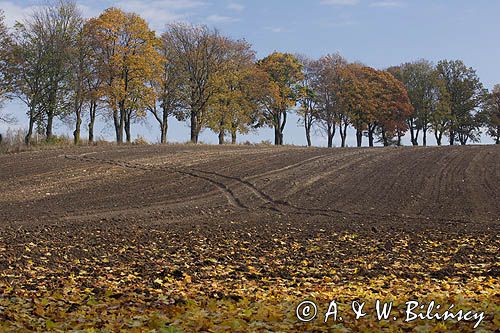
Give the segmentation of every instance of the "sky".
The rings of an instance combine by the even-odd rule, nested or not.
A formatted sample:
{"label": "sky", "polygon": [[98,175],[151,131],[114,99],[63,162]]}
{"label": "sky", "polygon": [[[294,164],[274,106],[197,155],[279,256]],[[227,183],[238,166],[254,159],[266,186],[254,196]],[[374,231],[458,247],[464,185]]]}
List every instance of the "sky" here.
{"label": "sky", "polygon": [[[166,23],[178,21],[209,25],[234,38],[243,38],[252,44],[259,59],[275,51],[305,54],[314,58],[330,53],[339,52],[350,61],[359,61],[367,65],[381,69],[394,65],[423,58],[436,62],[442,59],[460,59],[476,70],[486,88],[490,89],[500,81],[500,45],[498,41],[500,29],[500,0],[278,0],[233,1],[229,0],[163,0],[87,1],[79,0],[78,3],[85,17],[97,16],[104,8],[115,7],[138,13],[148,21],[152,29],[161,33]],[[0,7],[5,13],[7,23],[11,25],[17,20],[21,20],[43,2],[22,0],[18,1],[0,1]],[[299,126],[297,117],[291,117],[285,131],[285,143],[300,145],[305,145],[304,130]],[[153,142],[158,139],[159,133],[153,119],[149,119],[148,124],[135,126],[133,137],[140,135]],[[190,138],[187,124],[171,121],[169,137],[172,141],[183,142]],[[13,102],[6,105],[5,109],[15,115],[19,122],[14,126],[23,127],[27,121],[21,104]],[[272,130],[261,130],[256,134],[241,137],[243,141],[259,142],[263,140],[272,140]],[[97,135],[112,140],[113,131],[109,125],[99,127]],[[208,143],[216,143],[217,135],[205,130],[200,139]],[[326,144],[326,139],[319,132],[314,135],[313,144],[321,146]],[[65,124],[57,123],[56,133],[72,133]],[[351,132],[347,143],[354,145],[355,140]],[[0,131],[5,131],[8,125],[0,124]],[[482,142],[491,142],[487,137]]]}

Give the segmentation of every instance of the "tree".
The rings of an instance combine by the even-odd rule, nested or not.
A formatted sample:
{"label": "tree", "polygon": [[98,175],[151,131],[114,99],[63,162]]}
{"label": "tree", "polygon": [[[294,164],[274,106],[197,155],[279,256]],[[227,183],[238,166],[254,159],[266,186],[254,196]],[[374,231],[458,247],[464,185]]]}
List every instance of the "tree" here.
{"label": "tree", "polygon": [[300,118],[300,121],[304,127],[307,144],[310,148],[312,145],[311,135],[312,125],[316,122],[317,110],[317,105],[318,107],[316,92],[314,91],[313,84],[316,78],[316,74],[313,68],[313,60],[304,55],[298,55],[296,56],[303,68],[303,79],[300,85],[299,101],[300,103],[300,108],[296,111]]}
{"label": "tree", "polygon": [[35,11],[32,16],[28,19],[27,26],[27,32],[32,35],[32,38],[36,39],[43,44],[44,60],[44,86],[45,92],[42,96],[41,105],[44,115],[46,123],[46,140],[51,140],[53,133],[53,124],[55,117],[63,115],[70,107],[71,103],[67,98],[69,92],[71,88],[68,83],[71,79],[69,77],[73,72],[72,64],[73,60],[75,42],[81,29],[82,21],[81,15],[75,2],[63,0],[59,0],[56,4],[44,7]]}
{"label": "tree", "polygon": [[362,144],[363,132],[366,128],[366,115],[368,114],[365,112],[371,108],[368,90],[367,80],[364,77],[365,66],[357,63],[353,63],[347,65],[339,72],[341,76],[342,88],[340,91],[340,98],[344,109],[349,118],[348,122],[356,129],[356,134],[357,146],[361,147]]}
{"label": "tree", "polygon": [[418,145],[420,130],[423,134],[422,143],[425,147],[427,144],[427,134],[430,127],[432,112],[436,110],[436,106],[439,101],[439,89],[436,70],[431,62],[422,59],[415,62],[402,64],[398,66],[389,68],[388,71],[392,74],[405,85],[409,97],[414,110],[413,114],[407,119],[408,126],[411,136],[411,141],[414,146]]}
{"label": "tree", "polygon": [[445,86],[445,84],[442,80],[438,78],[436,82],[436,91],[435,102],[433,105],[433,109],[430,116],[430,127],[434,134],[437,144],[441,147],[443,137],[448,133],[452,117],[451,111],[450,100],[450,96]]}
{"label": "tree", "polygon": [[95,67],[95,59],[92,47],[92,37],[86,27],[82,25],[78,34],[75,39],[72,47],[73,61],[70,67],[71,72],[68,78],[68,85],[70,88],[70,93],[69,97],[70,103],[70,114],[75,117],[74,143],[77,144],[80,142],[83,107],[88,105],[91,125],[89,127],[89,142],[93,143],[93,123],[95,120],[95,110],[97,107],[95,97],[94,84],[97,79],[97,75]]}
{"label": "tree", "polygon": [[83,48],[79,55],[85,55],[83,60],[85,64],[83,67],[85,75],[83,75],[83,89],[85,92],[85,103],[88,108],[89,123],[88,124],[88,141],[91,145],[94,141],[94,128],[97,115],[97,111],[101,102],[103,95],[103,76],[100,72],[100,63],[99,52],[100,48],[99,43],[92,34],[94,29],[92,21],[88,21],[84,24],[82,34],[81,32],[82,42],[81,46]]}
{"label": "tree", "polygon": [[299,97],[300,88],[299,83],[303,79],[302,66],[295,56],[285,53],[281,53],[275,52],[258,62],[258,67],[268,75],[269,83],[266,90],[266,94],[262,116],[264,123],[274,128],[275,132],[275,145],[283,145],[283,133],[287,119],[287,113],[291,108],[295,107]]}
{"label": "tree", "polygon": [[38,128],[41,128],[43,120],[43,101],[46,97],[47,87],[46,73],[48,72],[47,67],[47,59],[48,55],[45,42],[37,36],[38,25],[32,20],[27,20],[23,23],[17,23],[15,27],[14,38],[15,42],[11,51],[11,61],[9,65],[9,72],[13,80],[13,87],[14,95],[28,107],[29,126],[25,139],[25,144],[30,145],[35,124],[38,123]]}
{"label": "tree", "polygon": [[163,144],[167,142],[168,120],[169,117],[176,114],[183,105],[183,100],[182,89],[183,85],[186,80],[181,69],[181,61],[177,58],[173,47],[168,39],[164,35],[159,44],[160,64],[152,82],[150,83],[153,88],[154,98],[150,100],[151,104],[147,108],[154,117],[158,123],[160,128],[160,142]]}
{"label": "tree", "polygon": [[401,138],[408,129],[407,119],[412,116],[414,109],[410,102],[407,92],[403,84],[390,73],[386,71],[378,71],[379,85],[376,91],[377,106],[376,121],[381,138],[382,143],[387,147],[392,142],[394,137],[397,136],[397,145],[401,145]]}
{"label": "tree", "polygon": [[146,108],[155,97],[153,89],[150,84],[154,79],[154,75],[158,72],[156,70],[160,65],[160,56],[158,52],[158,40],[155,36],[154,32],[150,30],[146,21],[136,14],[132,13],[127,13],[115,8],[108,8],[100,16],[89,21],[89,29],[95,40],[94,49],[97,53],[99,72],[103,81],[101,94],[108,106],[112,111],[117,143],[123,143],[123,132],[125,131],[127,143],[131,142],[131,124],[135,119],[144,117]]}
{"label": "tree", "polygon": [[442,60],[437,64],[438,78],[442,80],[450,99],[451,114],[449,128],[450,145],[453,145],[457,138],[463,146],[470,140],[478,142],[479,138],[481,124],[477,109],[481,106],[485,93],[483,86],[478,77],[474,69],[466,66],[461,60],[450,61],[446,60]]}
{"label": "tree", "polygon": [[494,138],[496,144],[500,144],[500,84],[496,84],[491,93],[487,95],[486,101],[483,112],[484,116],[484,121],[487,127],[487,131],[488,135]]}
{"label": "tree", "polygon": [[0,121],[7,122],[11,122],[13,119],[8,115],[2,113],[2,108],[3,104],[9,97],[9,93],[11,93],[12,88],[12,84],[9,71],[9,65],[11,61],[11,49],[13,40],[7,27],[4,22],[4,16],[2,11],[0,9]]}
{"label": "tree", "polygon": [[256,120],[257,101],[259,100],[259,95],[258,91],[260,87],[254,86],[258,81],[255,64],[255,53],[252,49],[250,44],[243,40],[232,40],[228,38],[223,38],[223,61],[221,64],[221,68],[213,78],[213,84],[217,88],[209,103],[209,110],[207,124],[208,127],[218,134],[219,144],[223,144],[225,140],[225,135],[228,131],[231,135],[232,144],[236,143],[236,137],[237,133],[247,133],[250,127]]}
{"label": "tree", "polygon": [[190,119],[190,134],[191,142],[196,143],[198,142],[199,133],[206,124],[208,120],[208,116],[209,102],[218,89],[214,84],[215,77],[221,69],[222,62],[224,61],[224,44],[222,39],[217,30],[212,30],[205,26],[197,26],[179,23],[168,24],[167,31],[163,34],[163,39],[171,45],[174,58],[179,60],[179,64],[184,76],[187,80],[183,86],[184,104],[187,106],[184,113],[178,115],[178,119],[182,120],[185,119]]}
{"label": "tree", "polygon": [[[325,56],[314,62],[312,66],[315,73],[313,84],[313,88],[317,99],[317,123],[326,131],[328,143],[328,147],[333,147],[333,141],[336,130],[337,122],[341,129],[341,131],[346,131],[346,113],[341,98],[342,88],[342,76],[341,72],[343,67],[347,65],[347,61],[343,57],[338,54],[334,54]],[[342,133],[343,143],[345,146],[345,137],[343,132]]]}

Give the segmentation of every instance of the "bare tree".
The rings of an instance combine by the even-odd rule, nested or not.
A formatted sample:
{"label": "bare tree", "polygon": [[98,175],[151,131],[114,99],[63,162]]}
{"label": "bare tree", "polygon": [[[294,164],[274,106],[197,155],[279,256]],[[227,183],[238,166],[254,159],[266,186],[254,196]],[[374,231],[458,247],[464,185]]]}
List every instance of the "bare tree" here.
{"label": "bare tree", "polygon": [[341,80],[340,69],[348,63],[340,54],[333,54],[325,56],[314,62],[312,66],[315,73],[315,78],[313,86],[318,99],[318,124],[327,133],[328,147],[333,147],[333,140],[336,130],[336,125],[343,119],[343,124],[340,124],[343,131],[343,144],[345,144],[345,134],[347,121],[345,117],[340,94],[341,92]]}

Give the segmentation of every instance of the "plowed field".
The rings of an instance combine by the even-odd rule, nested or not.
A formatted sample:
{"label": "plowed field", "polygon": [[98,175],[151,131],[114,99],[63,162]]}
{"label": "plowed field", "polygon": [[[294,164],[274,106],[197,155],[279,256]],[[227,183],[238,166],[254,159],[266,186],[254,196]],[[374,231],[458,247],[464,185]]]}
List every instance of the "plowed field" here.
{"label": "plowed field", "polygon": [[[489,332],[499,326],[500,147],[486,146],[417,148],[336,149],[238,146],[232,147],[170,145],[166,146],[95,147],[31,152],[0,156],[0,329],[11,331],[89,329],[108,331],[259,331],[414,330],[473,331],[473,322],[418,320],[404,324],[404,302],[415,298],[424,303],[434,299],[448,309],[448,305],[485,312],[486,317],[479,327]],[[351,300],[366,300],[368,313],[376,299],[395,301],[401,319],[378,322],[371,316],[356,320],[350,308]],[[313,299],[319,306],[318,318],[308,323],[298,321],[294,309],[303,299]],[[329,301],[336,300],[344,317],[342,321],[323,323]]]}

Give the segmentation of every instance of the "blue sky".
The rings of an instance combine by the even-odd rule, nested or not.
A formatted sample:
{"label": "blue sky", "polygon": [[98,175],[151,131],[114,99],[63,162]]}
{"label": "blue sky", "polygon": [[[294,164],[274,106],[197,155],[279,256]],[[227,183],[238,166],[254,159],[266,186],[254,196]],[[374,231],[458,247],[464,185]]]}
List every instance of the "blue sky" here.
{"label": "blue sky", "polygon": [[[225,0],[159,0],[147,1],[129,0],[117,2],[109,1],[80,1],[79,4],[85,16],[96,16],[103,9],[113,6],[136,12],[148,20],[152,28],[161,33],[166,22],[183,21],[205,24],[219,28],[224,33],[236,38],[244,38],[253,44],[259,58],[275,51],[301,53],[313,57],[318,57],[327,53],[339,52],[351,61],[360,61],[373,67],[380,68],[422,58],[437,62],[441,59],[462,59],[467,65],[475,68],[486,87],[490,89],[500,81],[500,46],[498,34],[500,30],[500,1],[496,0],[419,0],[282,0],[229,1]],[[41,1],[0,1],[0,8],[4,10],[8,24],[25,17]],[[305,144],[303,130],[297,126],[297,119],[292,117],[285,131],[286,143]],[[185,124],[172,122],[170,138],[176,141],[187,141],[188,129]],[[156,124],[150,119],[150,125],[136,127],[134,131],[152,141],[157,140]],[[12,103],[5,107],[17,115],[19,127],[26,123],[18,104]],[[251,135],[244,139],[258,142],[272,137],[272,131],[260,131],[259,136]],[[216,142],[216,135],[206,131],[201,138],[206,142]],[[99,129],[100,136],[112,138],[112,132],[110,126]],[[316,145],[324,145],[326,141],[318,132],[314,140]],[[59,123],[57,131],[70,133],[65,125]],[[6,125],[0,125],[0,130],[5,130]]]}

